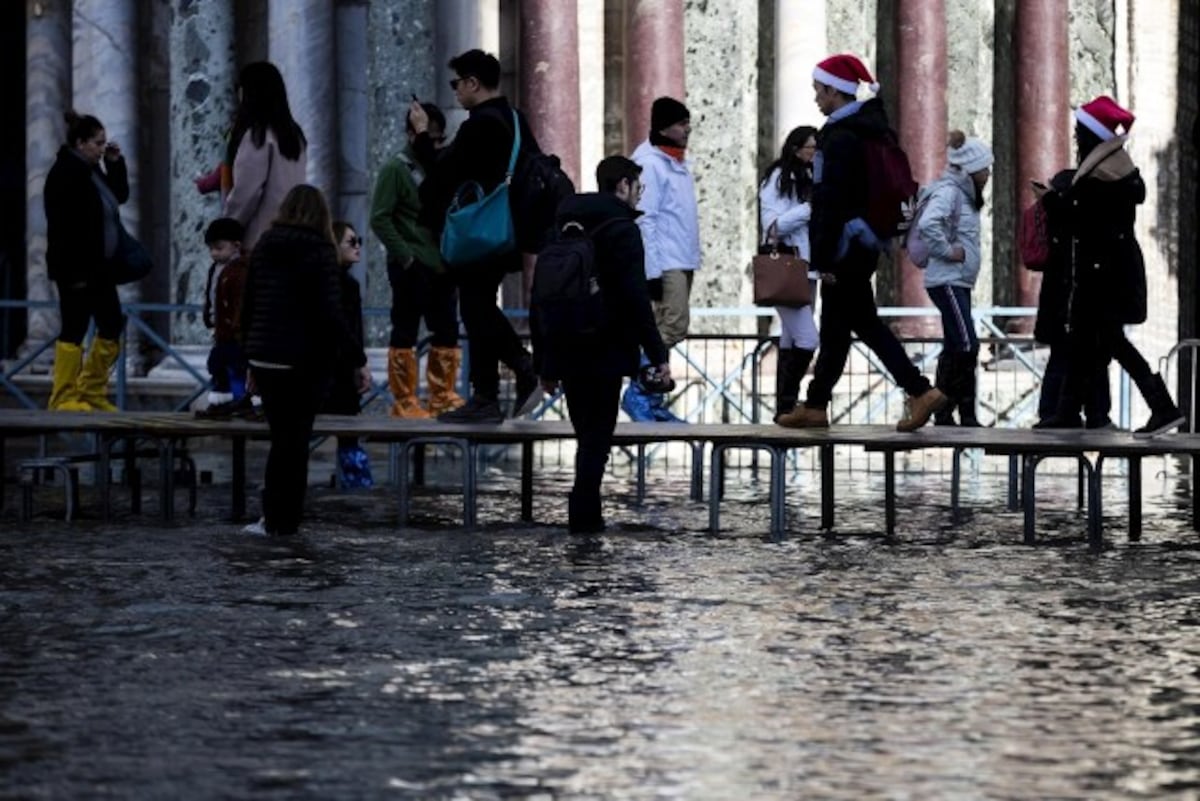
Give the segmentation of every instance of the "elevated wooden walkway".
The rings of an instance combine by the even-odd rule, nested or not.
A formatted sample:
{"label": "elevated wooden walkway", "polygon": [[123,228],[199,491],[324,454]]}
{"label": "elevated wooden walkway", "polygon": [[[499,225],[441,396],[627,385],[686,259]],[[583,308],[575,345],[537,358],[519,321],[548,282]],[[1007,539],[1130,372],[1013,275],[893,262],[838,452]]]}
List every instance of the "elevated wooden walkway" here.
{"label": "elevated wooden walkway", "polygon": [[[967,448],[1010,457],[1020,466],[1010,474],[1009,507],[1024,509],[1024,538],[1028,544],[1036,540],[1036,470],[1047,457],[1076,459],[1087,476],[1088,534],[1092,548],[1102,547],[1102,479],[1105,462],[1118,457],[1129,462],[1129,537],[1138,540],[1141,530],[1141,459],[1169,454],[1192,457],[1194,467],[1200,451],[1200,435],[1172,434],[1150,439],[1135,439],[1126,431],[1041,432],[1022,429],[928,427],[908,435],[886,426],[839,426],[815,430],[791,430],[772,425],[718,424],[619,423],[614,446],[643,446],[650,443],[683,442],[693,447],[693,496],[701,498],[704,452],[709,453],[709,523],[711,531],[719,531],[724,456],[730,449],[758,449],[770,454],[771,532],[782,535],[785,527],[786,456],[793,449],[818,448],[821,478],[821,527],[834,527],[836,493],[833,456],[835,446],[851,446],[882,454],[885,466],[884,527],[890,537],[897,528],[895,454],[931,448],[953,449],[952,506],[958,508],[959,456]],[[200,436],[229,439],[233,514],[238,519],[245,512],[245,447],[248,439],[266,439],[266,424],[245,421],[198,419],[187,413],[77,413],[0,410],[0,475],[8,476],[3,439],[60,433],[95,434],[99,474],[107,477],[114,443],[134,437],[156,442],[161,464],[162,515],[169,520],[174,514],[173,466],[177,446]],[[350,435],[398,447],[398,496],[400,524],[407,522],[410,502],[409,455],[415,447],[434,444],[458,448],[462,452],[463,525],[475,524],[478,488],[477,449],[487,445],[521,445],[521,518],[533,520],[533,443],[574,438],[569,423],[558,421],[508,421],[499,425],[453,425],[427,421],[404,421],[387,418],[319,416],[313,431],[318,436]],[[110,512],[110,488],[107,481],[100,481],[104,515]],[[1200,505],[1192,492],[1193,527],[1200,525]],[[644,475],[639,474],[639,493],[644,487]]]}

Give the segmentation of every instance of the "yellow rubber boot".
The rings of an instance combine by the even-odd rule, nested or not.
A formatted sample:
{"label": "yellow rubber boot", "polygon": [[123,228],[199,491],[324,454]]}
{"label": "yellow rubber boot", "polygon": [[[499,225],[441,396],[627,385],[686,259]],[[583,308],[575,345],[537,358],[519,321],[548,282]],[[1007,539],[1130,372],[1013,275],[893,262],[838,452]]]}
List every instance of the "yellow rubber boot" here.
{"label": "yellow rubber boot", "polygon": [[98,336],[93,339],[78,380],[81,399],[95,410],[104,411],[117,411],[117,407],[107,398],[107,388],[109,375],[120,353],[120,341],[105,339]]}
{"label": "yellow rubber boot", "polygon": [[429,389],[428,411],[430,415],[435,417],[445,412],[456,410],[465,404],[465,400],[456,393],[455,388],[461,361],[461,352],[460,348],[444,347],[433,347],[430,351],[427,363],[427,381]]}
{"label": "yellow rubber boot", "polygon": [[389,390],[395,400],[389,411],[389,416],[407,419],[428,419],[430,415],[421,407],[417,397],[417,376],[418,366],[415,349],[409,348],[388,348],[388,376]]}
{"label": "yellow rubber boot", "polygon": [[58,341],[55,347],[55,356],[53,366],[53,385],[47,408],[58,411],[91,411],[91,406],[81,400],[78,382],[83,360],[83,351],[80,345]]}

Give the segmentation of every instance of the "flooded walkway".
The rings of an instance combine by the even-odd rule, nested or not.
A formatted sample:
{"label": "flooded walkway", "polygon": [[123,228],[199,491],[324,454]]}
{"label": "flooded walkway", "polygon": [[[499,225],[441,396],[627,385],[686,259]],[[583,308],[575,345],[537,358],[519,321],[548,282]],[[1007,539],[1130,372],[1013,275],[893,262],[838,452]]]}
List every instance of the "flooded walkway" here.
{"label": "flooded walkway", "polygon": [[[1004,482],[983,478],[964,487],[967,521],[951,525],[944,476],[903,476],[900,540],[883,541],[877,476],[839,481],[839,531],[821,536],[815,499],[801,488],[790,494],[793,535],[781,543],[766,539],[765,485],[731,484],[722,520],[737,533],[708,536],[705,504],[687,501],[687,483],[654,482],[646,509],[631,508],[632,483],[610,483],[612,531],[598,538],[570,538],[559,525],[510,526],[520,510],[515,485],[489,479],[478,531],[457,531],[458,497],[421,497],[416,528],[393,530],[395,500],[387,489],[353,497],[315,490],[309,524],[295,541],[255,540],[221,519],[224,489],[205,489],[199,517],[164,528],[148,517],[66,524],[46,516],[18,524],[9,502],[0,535],[0,799],[160,798],[379,799],[1195,798],[1200,792],[1200,544],[1190,527],[1185,487],[1147,477],[1144,543],[1123,541],[1119,484],[1108,492],[1110,550],[1088,554],[1071,478],[1046,479],[1044,523],[1062,530],[1036,549],[1021,546],[1021,514],[1004,512]],[[565,522],[566,475],[538,482],[538,517]]]}

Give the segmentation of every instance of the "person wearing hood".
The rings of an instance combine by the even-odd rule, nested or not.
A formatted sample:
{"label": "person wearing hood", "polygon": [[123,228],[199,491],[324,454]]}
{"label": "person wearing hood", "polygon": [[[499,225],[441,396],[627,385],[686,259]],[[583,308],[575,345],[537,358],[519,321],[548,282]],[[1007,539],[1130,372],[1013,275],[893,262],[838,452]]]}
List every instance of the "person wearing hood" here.
{"label": "person wearing hood", "polygon": [[[107,266],[116,254],[121,227],[119,208],[130,196],[125,160],[116,142],[108,139],[104,127],[95,116],[66,112],[67,137],[46,177],[44,196],[47,231],[46,262],[49,276],[58,289],[61,329],[55,347],[52,388],[47,408],[64,411],[112,411],[117,408],[107,397],[108,376],[119,355],[124,319],[115,282],[108,276]],[[93,319],[97,330],[85,359],[83,342]]]}
{"label": "person wearing hood", "polygon": [[[694,275],[701,262],[698,210],[691,162],[685,157],[691,131],[690,112],[682,102],[670,97],[661,97],[652,102],[649,138],[637,147],[631,157],[643,170],[641,181],[644,188],[638,208],[643,214],[638,220],[645,247],[645,272],[660,334],[668,350],[687,336],[690,320],[690,296]],[[622,400],[622,407],[633,421],[685,422],[666,407],[664,393],[650,391],[636,380],[631,383]]]}
{"label": "person wearing hood", "polygon": [[991,148],[979,139],[966,137],[964,132],[955,130],[949,136],[946,171],[930,187],[925,207],[916,223],[917,234],[929,248],[929,258],[924,273],[924,284],[928,295],[941,314],[943,333],[943,351],[938,363],[936,383],[945,390],[952,401],[935,414],[935,425],[956,425],[954,410],[958,410],[958,424],[971,427],[979,426],[975,408],[976,378],[979,344],[972,317],[971,294],[981,269],[981,210],[984,204],[983,191],[989,179],[994,158]]}
{"label": "person wearing hood", "polygon": [[917,370],[893,332],[879,318],[871,280],[880,252],[864,234],[871,180],[865,168],[865,142],[893,135],[882,102],[876,97],[861,102],[855,98],[860,84],[868,84],[873,93],[880,87],[856,55],[842,54],[827,58],[813,69],[815,102],[828,121],[818,133],[810,227],[811,268],[826,276],[823,280],[819,351],[805,402],[777,421],[781,426],[797,428],[828,428],[828,408],[834,387],[844,371],[854,334],[875,353],[909,397],[907,414],[897,425],[897,431],[916,431],[949,400]]}
{"label": "person wearing hood", "polygon": [[642,214],[635,208],[641,192],[641,166],[623,156],[611,156],[601,161],[596,170],[598,192],[570,196],[559,207],[556,227],[560,230],[571,224],[580,224],[592,239],[597,282],[603,299],[603,324],[598,332],[567,343],[559,336],[551,341],[542,337],[536,319],[532,325],[535,368],[546,390],[553,393],[561,380],[567,402],[570,420],[577,437],[576,474],[568,505],[569,525],[571,533],[594,533],[605,529],[600,500],[600,486],[615,430],[623,376],[638,376],[644,354],[663,382],[670,382],[669,354],[656,321],[645,278],[643,237],[636,223]]}
{"label": "person wearing hood", "polygon": [[1133,434],[1146,438],[1175,429],[1186,421],[1170,395],[1161,374],[1154,373],[1148,362],[1125,335],[1124,326],[1143,323],[1147,318],[1147,288],[1143,256],[1134,232],[1137,206],[1144,202],[1147,188],[1124,145],[1135,116],[1107,96],[1101,96],[1075,110],[1078,167],[1064,191],[1033,183],[1052,225],[1061,226],[1069,238],[1072,281],[1067,303],[1069,366],[1055,413],[1034,426],[1041,429],[1082,428],[1080,410],[1096,380],[1107,380],[1107,364],[1115,358],[1137,386],[1151,412],[1150,420]]}

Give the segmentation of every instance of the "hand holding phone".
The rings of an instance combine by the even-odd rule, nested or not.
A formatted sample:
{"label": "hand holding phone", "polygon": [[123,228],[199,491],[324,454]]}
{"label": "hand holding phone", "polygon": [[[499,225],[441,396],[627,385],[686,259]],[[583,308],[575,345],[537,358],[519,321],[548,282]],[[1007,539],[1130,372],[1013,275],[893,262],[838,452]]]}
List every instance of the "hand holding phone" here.
{"label": "hand holding phone", "polygon": [[1040,198],[1049,191],[1049,187],[1044,183],[1035,179],[1030,181],[1030,185],[1036,197]]}

